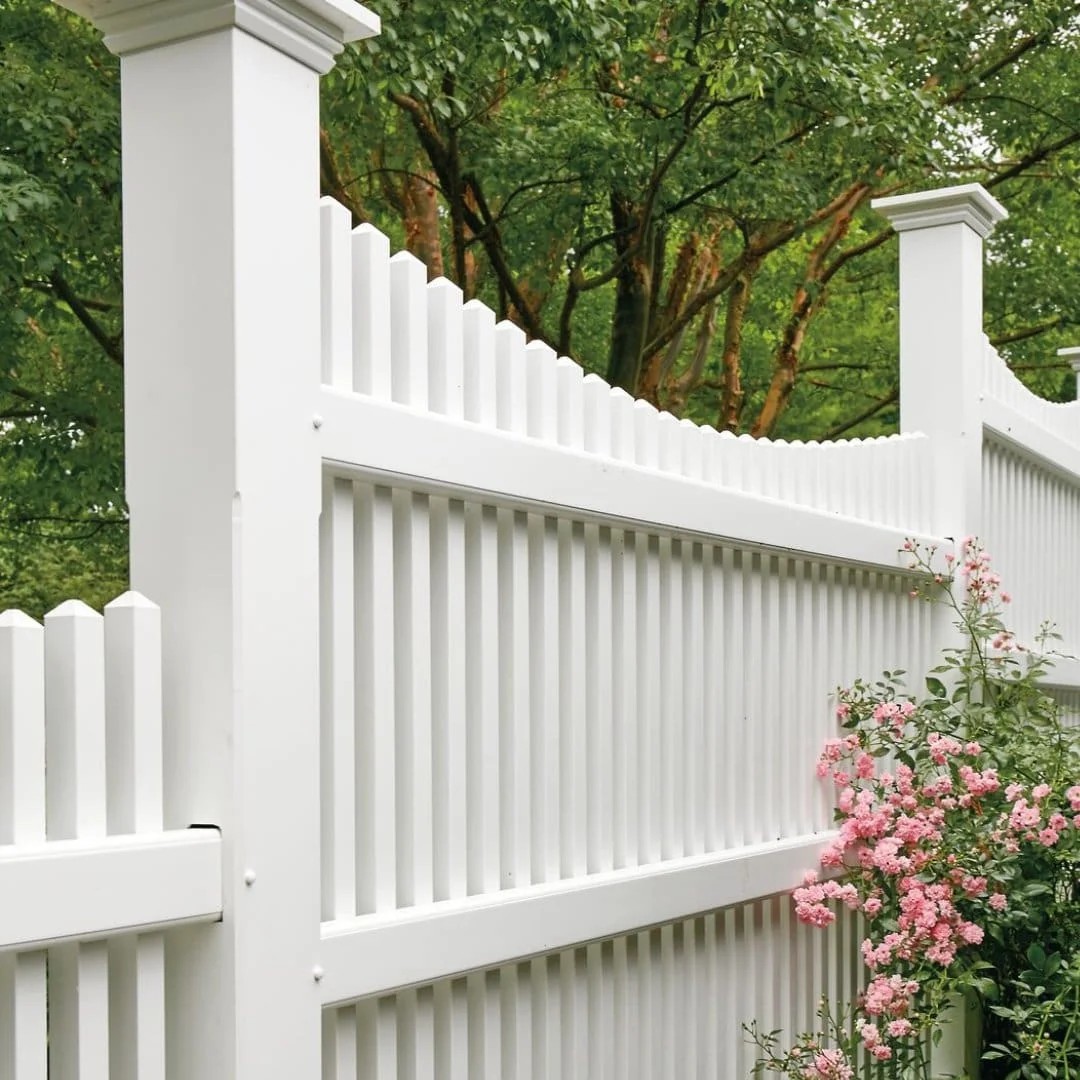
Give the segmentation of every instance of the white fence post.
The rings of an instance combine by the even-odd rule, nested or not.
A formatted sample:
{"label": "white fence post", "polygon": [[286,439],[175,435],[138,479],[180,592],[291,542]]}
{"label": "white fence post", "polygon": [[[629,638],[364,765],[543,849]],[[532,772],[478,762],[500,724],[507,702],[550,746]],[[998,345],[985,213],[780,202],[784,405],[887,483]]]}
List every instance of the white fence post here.
{"label": "white fence post", "polygon": [[1075,346],[1057,349],[1057,355],[1069,362],[1076,375],[1076,398],[1080,401],[1080,347]]}
{"label": "white fence post", "polygon": [[176,931],[167,943],[169,1080],[312,1080],[320,1071],[320,1001],[315,979],[319,950],[318,559],[319,457],[311,421],[320,368],[318,81],[346,42],[377,32],[378,20],[352,0],[60,0],[98,24],[109,48],[122,56],[127,490],[132,516],[132,583],[162,605],[165,826],[209,823],[221,827],[224,844],[224,917],[221,925]]}
{"label": "white fence post", "polygon": [[[980,531],[982,524],[982,420],[980,404],[986,343],[983,331],[983,241],[1008,213],[981,185],[971,184],[875,200],[872,204],[900,235],[900,430],[930,435],[934,467],[933,531],[957,540]],[[978,1022],[966,1001],[958,1000],[944,1016],[941,1041],[932,1052],[932,1071],[935,1078],[979,1075]],[[936,635],[944,643],[954,632],[943,608]]]}
{"label": "white fence post", "polygon": [[935,467],[935,507],[933,527],[938,534],[958,539],[978,531],[980,524],[982,434],[979,401],[985,345],[982,322],[983,241],[1008,212],[977,183],[874,200],[873,205],[900,235],[900,419],[902,432],[922,431],[932,438]]}

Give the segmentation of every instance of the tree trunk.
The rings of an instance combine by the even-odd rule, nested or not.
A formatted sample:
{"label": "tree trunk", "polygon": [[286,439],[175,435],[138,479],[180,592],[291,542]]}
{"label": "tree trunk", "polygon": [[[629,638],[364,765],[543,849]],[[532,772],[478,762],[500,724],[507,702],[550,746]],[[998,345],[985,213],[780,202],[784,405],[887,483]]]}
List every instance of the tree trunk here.
{"label": "tree trunk", "polygon": [[645,224],[639,220],[640,208],[618,192],[612,192],[611,203],[613,224],[616,233],[615,246],[621,265],[615,278],[616,290],[607,380],[613,386],[619,386],[633,394],[637,393],[641,372],[643,347],[645,342],[652,286],[651,245],[643,242],[640,233]]}
{"label": "tree trunk", "polygon": [[744,391],[741,380],[741,343],[743,324],[750,297],[752,282],[762,262],[759,257],[747,261],[733,283],[728,299],[722,359],[722,382],[721,405],[718,425],[719,429],[738,433],[744,397]]}
{"label": "tree trunk", "polygon": [[847,200],[839,205],[825,233],[811,251],[803,281],[796,290],[791,315],[784,329],[774,360],[774,371],[763,405],[750,433],[755,437],[771,437],[778,420],[789,401],[795,385],[801,351],[811,320],[823,302],[826,287],[839,263],[827,268],[825,258],[848,233],[854,212],[871,192],[866,184],[858,183],[849,188]]}
{"label": "tree trunk", "polygon": [[424,262],[428,269],[428,281],[444,275],[445,271],[441,241],[441,234],[437,192],[433,177],[429,178],[410,174],[405,180],[403,187],[404,224],[406,249]]}

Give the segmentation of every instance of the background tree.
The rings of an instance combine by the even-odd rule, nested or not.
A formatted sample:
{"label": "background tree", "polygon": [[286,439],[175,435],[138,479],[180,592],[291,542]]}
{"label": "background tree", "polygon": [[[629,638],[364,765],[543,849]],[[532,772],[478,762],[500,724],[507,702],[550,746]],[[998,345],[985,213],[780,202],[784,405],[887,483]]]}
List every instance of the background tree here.
{"label": "background tree", "polygon": [[[361,221],[372,221],[424,262],[561,352],[670,411],[735,431],[803,438],[877,434],[897,423],[895,252],[890,233],[868,207],[872,196],[945,182],[983,181],[1014,213],[991,240],[987,271],[987,330],[1022,377],[1048,397],[1072,395],[1072,373],[1055,363],[1054,348],[1074,343],[1080,220],[1076,203],[1080,105],[1074,54],[1080,32],[1080,3],[1057,0],[948,0],[929,6],[917,0],[746,0],[668,3],[642,0],[502,0],[497,6],[447,5],[428,0],[371,0],[383,20],[383,36],[349,49],[323,84],[322,185]],[[118,75],[116,62],[81,21],[40,0],[9,0],[0,10],[0,603],[38,612],[73,590],[98,600],[124,587],[126,538],[122,469]]]}

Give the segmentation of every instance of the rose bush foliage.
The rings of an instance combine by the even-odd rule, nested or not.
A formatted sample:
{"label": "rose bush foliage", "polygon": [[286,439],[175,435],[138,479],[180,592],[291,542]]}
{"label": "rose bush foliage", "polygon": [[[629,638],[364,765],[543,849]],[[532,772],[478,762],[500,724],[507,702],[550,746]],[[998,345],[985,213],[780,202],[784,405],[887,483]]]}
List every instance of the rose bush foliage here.
{"label": "rose bush foliage", "polygon": [[867,969],[865,990],[837,1013],[822,1003],[823,1031],[801,1035],[791,1049],[781,1049],[777,1034],[750,1030],[762,1053],[756,1070],[803,1078],[849,1080],[865,1062],[886,1063],[887,1075],[929,1077],[929,1045],[950,1002],[976,995],[984,1011],[983,1080],[1080,1076],[1080,755],[1080,731],[1062,725],[1057,701],[1040,687],[1055,656],[1047,649],[1054,636],[1047,627],[1036,642],[1020,643],[1001,617],[1009,600],[985,550],[971,537],[959,546],[959,557],[905,544],[919,582],[911,597],[952,605],[959,637],[925,681],[927,694],[919,700],[904,693],[901,671],[839,691],[837,713],[844,734],[828,741],[817,764],[818,775],[835,788],[838,832],[821,857],[823,876],[811,871],[794,894],[796,915],[805,923],[826,928],[842,906],[860,915],[867,930],[860,950]]}

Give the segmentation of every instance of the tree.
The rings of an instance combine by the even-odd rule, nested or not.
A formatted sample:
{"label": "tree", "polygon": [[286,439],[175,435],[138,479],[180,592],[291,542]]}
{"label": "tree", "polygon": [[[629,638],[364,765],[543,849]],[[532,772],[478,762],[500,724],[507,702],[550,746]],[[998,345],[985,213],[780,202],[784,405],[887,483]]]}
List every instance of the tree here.
{"label": "tree", "polygon": [[38,614],[76,584],[88,599],[100,601],[123,588],[126,577],[126,519],[122,492],[121,335],[118,70],[92,29],[54,5],[13,0],[0,13],[0,365],[0,608],[18,604]]}
{"label": "tree", "polygon": [[[805,438],[880,433],[896,425],[895,255],[890,232],[868,207],[873,195],[953,181],[980,180],[1015,212],[991,241],[987,274],[987,328],[1021,376],[1050,396],[1073,393],[1072,374],[1054,362],[1053,350],[1073,342],[1080,220],[1075,203],[1080,115],[1074,52],[1080,29],[1078,0],[889,0],[744,0],[672,3],[655,0],[503,0],[494,8],[416,0],[372,0],[383,19],[383,36],[348,49],[323,85],[322,188],[423,259],[432,277],[444,274],[562,352],[677,414],[737,431]],[[51,3],[10,0],[0,11],[0,605],[19,603],[36,612],[63,596],[85,567],[94,566],[102,596],[123,586],[126,537],[122,474],[118,67],[93,30]]]}

